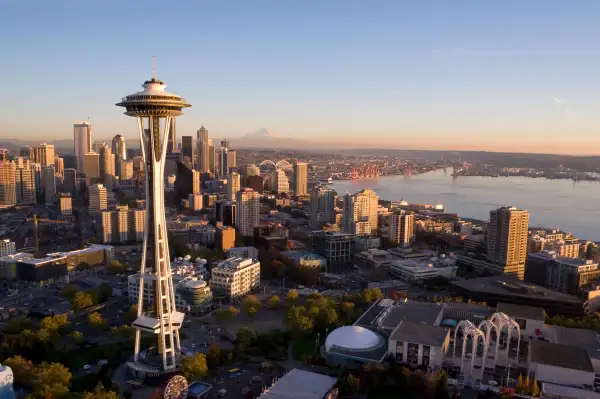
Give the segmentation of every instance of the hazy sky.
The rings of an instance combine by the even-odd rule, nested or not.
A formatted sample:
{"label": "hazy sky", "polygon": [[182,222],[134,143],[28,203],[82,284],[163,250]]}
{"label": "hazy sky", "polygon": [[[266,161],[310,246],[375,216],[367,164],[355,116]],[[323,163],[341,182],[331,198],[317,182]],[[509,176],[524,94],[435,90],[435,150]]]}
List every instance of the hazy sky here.
{"label": "hazy sky", "polygon": [[70,138],[74,121],[92,118],[95,137],[110,137],[118,133],[135,138],[135,123],[114,105],[123,96],[140,90],[140,84],[151,75],[151,56],[157,56],[157,75],[168,84],[168,90],[186,97],[193,105],[178,121],[178,135],[191,134],[203,123],[214,137],[234,136],[266,127],[279,135],[317,141],[342,140],[347,143],[416,148],[472,149],[600,154],[600,0],[439,0],[387,1],[317,0],[112,1],[52,1],[0,0],[0,74],[2,81],[0,99],[0,138]]}

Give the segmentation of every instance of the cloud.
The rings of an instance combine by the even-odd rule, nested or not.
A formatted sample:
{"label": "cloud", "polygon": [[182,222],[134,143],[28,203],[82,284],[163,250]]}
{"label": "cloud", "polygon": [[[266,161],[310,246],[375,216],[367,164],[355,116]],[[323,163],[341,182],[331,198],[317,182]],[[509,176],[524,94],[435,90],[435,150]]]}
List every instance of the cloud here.
{"label": "cloud", "polygon": [[559,104],[564,105],[564,101],[559,98],[555,96],[552,96],[552,100],[556,103]]}
{"label": "cloud", "polygon": [[553,102],[563,110],[564,114],[565,117],[568,122],[573,122],[574,120],[574,116],[569,106],[565,101],[558,97],[554,96],[551,97],[551,98]]}

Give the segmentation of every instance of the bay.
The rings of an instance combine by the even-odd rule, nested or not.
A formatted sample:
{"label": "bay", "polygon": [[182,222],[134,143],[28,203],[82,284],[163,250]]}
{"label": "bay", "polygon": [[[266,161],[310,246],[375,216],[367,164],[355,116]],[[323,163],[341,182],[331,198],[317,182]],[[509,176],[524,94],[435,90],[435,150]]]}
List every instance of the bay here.
{"label": "bay", "polygon": [[460,217],[488,220],[490,210],[509,205],[530,211],[530,226],[543,226],[549,228],[558,228],[572,233],[582,239],[600,241],[600,182],[574,182],[570,180],[553,180],[541,178],[515,177],[486,177],[468,176],[454,178],[440,169],[435,171],[409,177],[401,176],[386,176],[375,179],[345,180],[336,180],[329,186],[337,191],[338,195],[357,192],[365,187],[376,191],[380,198],[386,200],[405,200],[410,203],[443,204],[447,213],[457,213]]}

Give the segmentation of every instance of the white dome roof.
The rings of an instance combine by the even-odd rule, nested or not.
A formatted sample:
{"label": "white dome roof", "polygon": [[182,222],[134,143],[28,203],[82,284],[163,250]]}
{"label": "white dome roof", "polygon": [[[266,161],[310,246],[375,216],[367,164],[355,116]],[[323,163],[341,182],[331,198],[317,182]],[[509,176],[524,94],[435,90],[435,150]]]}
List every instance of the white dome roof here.
{"label": "white dome roof", "polygon": [[384,344],[384,340],[379,335],[368,329],[358,326],[351,325],[353,326],[344,326],[336,329],[327,336],[325,343],[325,349],[328,351],[334,346],[347,350],[359,351],[370,350],[380,347]]}

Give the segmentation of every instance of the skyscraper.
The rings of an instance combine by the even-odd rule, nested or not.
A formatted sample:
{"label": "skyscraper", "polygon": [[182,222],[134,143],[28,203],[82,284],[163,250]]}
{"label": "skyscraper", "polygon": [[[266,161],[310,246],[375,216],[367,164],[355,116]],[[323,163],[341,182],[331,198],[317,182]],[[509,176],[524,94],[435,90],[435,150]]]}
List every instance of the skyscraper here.
{"label": "skyscraper", "polygon": [[57,156],[56,155],[54,159],[54,163],[55,171],[56,175],[58,175],[62,177],[64,174],[64,159],[61,157]]}
{"label": "skyscraper", "polygon": [[114,175],[121,177],[122,172],[121,171],[121,161],[125,161],[127,159],[126,150],[126,143],[124,137],[118,134],[112,139],[112,153],[114,157]]}
{"label": "skyscraper", "polygon": [[210,171],[209,148],[208,130],[203,126],[197,131],[197,152],[197,159],[196,168],[199,172],[204,173]]}
{"label": "skyscraper", "polygon": [[17,162],[16,177],[17,203],[22,204],[36,204],[36,198],[35,177],[31,168],[31,164],[29,160],[20,158],[18,164]]}
{"label": "skyscraper", "polygon": [[174,118],[170,121],[171,125],[169,131],[169,136],[167,144],[167,154],[173,153],[173,152],[177,150],[177,146],[176,125],[176,119]]}
{"label": "skyscraper", "polygon": [[237,167],[237,151],[232,149],[228,149],[228,170],[230,171]]}
{"label": "skyscraper", "polygon": [[285,171],[281,169],[276,169],[273,178],[273,184],[272,191],[276,193],[285,193],[289,192],[289,181]]}
{"label": "skyscraper", "polygon": [[413,240],[414,234],[415,216],[413,212],[402,210],[391,213],[388,217],[388,221],[387,225],[388,229],[388,239],[392,242],[397,242],[399,246],[406,247],[411,245]]}
{"label": "skyscraper", "polygon": [[378,197],[375,192],[369,189],[364,189],[353,195],[347,193],[344,197],[344,203],[342,224],[342,228],[345,232],[353,234],[364,234],[368,232],[376,234],[378,227]]}
{"label": "skyscraper", "polygon": [[294,174],[294,196],[302,196],[307,194],[308,172],[308,165],[305,163],[296,161],[293,166]]}
{"label": "skyscraper", "polygon": [[[171,270],[164,203],[164,176],[166,155],[172,122],[176,116],[182,115],[182,109],[191,106],[186,100],[174,94],[165,91],[166,85],[154,77],[144,82],[143,91],[127,96],[117,106],[126,107],[125,114],[137,118],[139,132],[144,160],[146,188],[146,207],[147,213],[143,248],[147,250],[142,255],[140,274],[140,292],[144,290],[145,280],[149,280],[155,287],[155,300],[153,312],[144,313],[144,296],[139,294],[138,316],[133,325],[136,329],[136,336],[134,354],[134,363],[154,361],[162,361],[159,371],[168,372],[179,367],[181,360],[181,352],[179,330],[183,322],[184,314],[176,310],[175,298]],[[155,347],[158,349],[154,357],[149,350],[144,357],[140,359],[141,331],[154,334],[157,338]],[[152,256],[148,256],[147,251],[152,251]]]}
{"label": "skyscraper", "polygon": [[310,206],[309,225],[312,229],[319,229],[326,223],[335,223],[335,200],[336,194],[334,190],[321,186],[314,186],[311,192]]}
{"label": "skyscraper", "polygon": [[200,171],[192,170],[192,194],[200,194],[201,190],[201,175]]}
{"label": "skyscraper", "polygon": [[133,179],[134,173],[133,161],[129,160],[121,160],[120,163],[120,173],[119,178],[121,182]]}
{"label": "skyscraper", "polygon": [[182,154],[184,158],[187,157],[193,162],[194,158],[194,152],[193,137],[191,136],[182,136]]}
{"label": "skyscraper", "polygon": [[89,152],[85,154],[84,161],[84,167],[83,172],[86,177],[86,184],[90,185],[99,180],[101,176],[100,173],[100,157],[98,153],[94,152]]}
{"label": "skyscraper", "polygon": [[54,162],[55,152],[54,145],[50,144],[43,143],[38,145],[34,147],[36,162],[41,164],[43,166],[53,166]]}
{"label": "skyscraper", "polygon": [[258,225],[259,220],[260,202],[260,194],[257,192],[249,188],[244,188],[238,192],[236,200],[237,204],[236,217],[236,226],[240,236],[247,237],[253,236],[253,230],[254,226]]}
{"label": "skyscraper", "polygon": [[219,152],[218,167],[218,177],[222,177],[226,176],[229,172],[229,162],[228,151],[229,142],[226,140],[221,140],[221,147]]}
{"label": "skyscraper", "polygon": [[16,163],[12,161],[0,161],[0,206],[11,206],[16,205],[17,201],[16,188]]}
{"label": "skyscraper", "polygon": [[216,173],[217,171],[216,164],[217,166],[217,158],[216,160],[217,155],[215,151],[215,147],[214,147],[212,139],[208,139],[208,145],[209,169],[211,172]]}
{"label": "skyscraper", "polygon": [[72,198],[70,194],[68,193],[61,193],[59,200],[59,204],[60,214],[63,216],[68,216],[72,215]]}
{"label": "skyscraper", "polygon": [[112,152],[111,148],[105,144],[99,148],[99,160],[100,178],[103,183],[107,188],[107,190],[112,191],[113,187],[114,177],[115,176],[114,171],[115,158]]}
{"label": "skyscraper", "polygon": [[45,202],[46,205],[53,205],[56,201],[56,183],[55,170],[53,165],[51,166],[47,166],[43,167],[44,192]]}
{"label": "skyscraper", "polygon": [[241,187],[240,175],[235,172],[231,172],[227,177],[227,199],[230,201],[236,201],[237,193],[240,191]]}
{"label": "skyscraper", "polygon": [[107,210],[107,191],[103,184],[95,184],[88,187],[89,212],[91,216],[96,216],[101,212]]}
{"label": "skyscraper", "polygon": [[84,171],[84,162],[85,154],[92,151],[92,127],[91,123],[87,122],[83,122],[74,124],[74,152],[76,159],[76,168],[80,173]]}
{"label": "skyscraper", "polygon": [[524,277],[525,267],[525,262],[527,255],[527,244],[528,236],[529,214],[526,210],[522,210],[512,207],[503,207],[490,211],[490,220],[487,231],[487,255],[490,260],[502,265],[504,270],[504,274],[509,274],[517,276],[521,281]]}
{"label": "skyscraper", "polygon": [[77,186],[77,173],[76,169],[72,168],[67,168],[64,172],[63,188],[63,192],[70,193],[72,198],[76,197],[78,193]]}

